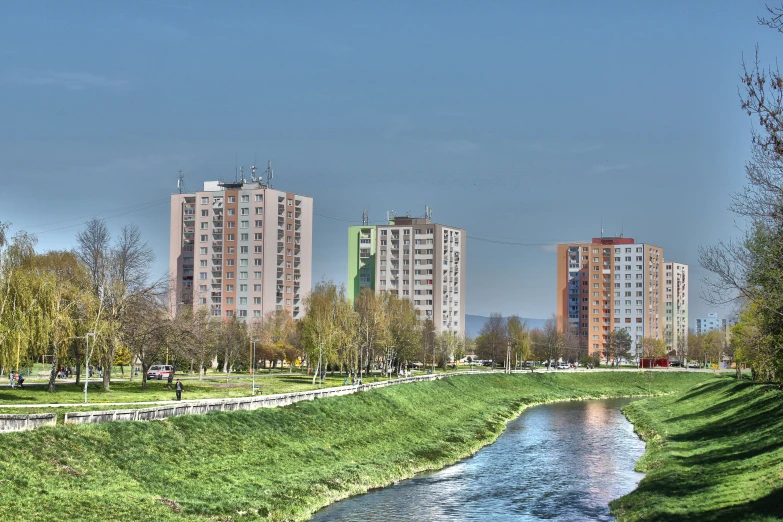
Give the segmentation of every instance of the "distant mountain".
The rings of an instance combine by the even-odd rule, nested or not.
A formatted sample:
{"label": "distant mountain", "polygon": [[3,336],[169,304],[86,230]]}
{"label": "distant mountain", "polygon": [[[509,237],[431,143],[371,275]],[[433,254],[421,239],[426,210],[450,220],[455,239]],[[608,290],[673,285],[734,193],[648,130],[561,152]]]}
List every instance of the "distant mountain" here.
{"label": "distant mountain", "polygon": [[[466,333],[474,338],[478,336],[480,330],[489,318],[490,317],[466,314]],[[547,319],[524,318],[520,317],[522,321],[527,323],[528,328],[543,328],[543,327]]]}

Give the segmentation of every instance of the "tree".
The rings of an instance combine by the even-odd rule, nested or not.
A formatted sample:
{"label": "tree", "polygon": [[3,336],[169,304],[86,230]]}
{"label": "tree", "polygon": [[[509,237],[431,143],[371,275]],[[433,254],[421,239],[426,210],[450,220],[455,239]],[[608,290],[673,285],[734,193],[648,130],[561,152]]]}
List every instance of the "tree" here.
{"label": "tree", "polygon": [[220,332],[218,338],[218,353],[221,353],[223,357],[223,370],[226,374],[226,382],[229,383],[230,374],[234,367],[247,352],[249,340],[247,333],[247,326],[245,322],[238,320],[235,315],[230,320],[222,322]]}
{"label": "tree", "polygon": [[421,330],[421,345],[424,364],[426,366],[428,356],[431,355],[433,374],[435,369],[435,363],[436,351],[438,342],[437,333],[434,323],[431,317],[427,317],[422,323]]}
{"label": "tree", "polygon": [[123,342],[121,325],[128,301],[133,296],[140,294],[160,293],[163,281],[149,282],[149,270],[155,256],[148,244],[142,240],[140,232],[135,225],[128,225],[122,228],[113,244],[105,221],[94,218],[87,223],[84,230],[77,234],[77,245],[76,254],[87,269],[92,283],[94,294],[100,301],[99,317],[103,322],[101,341],[98,345],[101,349],[99,355],[103,370],[103,387],[106,392],[110,389],[111,373],[117,353]]}
{"label": "tree", "polygon": [[[704,296],[709,303],[720,304],[737,301],[753,311],[746,317],[756,330],[753,339],[764,339],[772,348],[769,360],[754,368],[754,376],[771,371],[775,379],[783,379],[783,280],[780,276],[783,266],[783,75],[777,67],[766,69],[761,65],[757,46],[754,63],[742,65],[740,101],[742,110],[758,124],[752,129],[751,158],[745,166],[746,184],[743,191],[733,195],[731,210],[749,224],[742,237],[700,248],[700,264],[713,275],[705,281]],[[783,33],[783,7],[767,7],[769,18],[758,18],[759,24]]]}
{"label": "tree", "polygon": [[650,337],[642,337],[637,343],[637,355],[641,358],[657,358],[666,356],[666,346],[664,340]]}
{"label": "tree", "polygon": [[156,363],[168,344],[174,341],[175,337],[173,328],[161,295],[149,294],[133,295],[127,301],[121,325],[121,333],[125,342],[132,352],[136,354],[142,366],[142,390],[146,389],[147,371],[152,364]]}
{"label": "tree", "polygon": [[531,348],[529,331],[526,323],[521,320],[517,315],[513,315],[507,319],[507,333],[510,347],[514,361],[514,367],[518,366],[519,362],[527,362],[531,354]]}
{"label": "tree", "polygon": [[[260,357],[264,360],[271,360],[270,373],[278,359],[285,360],[288,356],[297,357],[297,352],[293,344],[296,331],[296,326],[290,314],[284,310],[275,310],[267,314],[259,321],[254,322],[251,328],[251,336],[257,340],[256,349],[256,359]],[[251,367],[256,368],[255,360]]]}
{"label": "tree", "polygon": [[221,319],[212,319],[209,308],[185,306],[180,309],[176,318],[177,328],[181,335],[178,345],[180,355],[198,365],[199,380],[203,379],[205,363],[214,359],[217,355],[218,336],[221,329]]}
{"label": "tree", "polygon": [[370,288],[363,288],[354,303],[354,309],[358,314],[357,332],[361,349],[368,356],[363,361],[366,366],[366,371],[369,372],[374,359],[376,346],[383,344],[388,333],[388,319],[381,296],[377,296]]}
{"label": "tree", "polygon": [[317,361],[317,367],[313,377],[313,385],[326,364],[337,361],[337,348],[339,341],[341,323],[338,316],[343,307],[339,306],[340,302],[347,300],[344,287],[337,287],[333,281],[319,281],[311,292],[305,299],[306,316],[302,319],[301,336],[302,348],[309,361]]}
{"label": "tree", "polygon": [[482,359],[491,359],[493,369],[499,359],[505,354],[507,346],[507,337],[506,322],[500,313],[491,313],[489,318],[484,324],[479,332],[479,336],[476,341],[477,355]]}
{"label": "tree", "polygon": [[630,333],[625,328],[621,328],[610,331],[609,342],[607,343],[608,349],[606,362],[609,363],[610,355],[616,367],[619,364],[621,360],[630,360],[632,356],[631,348],[633,343]]}
{"label": "tree", "polygon": [[[387,345],[394,348],[386,354],[397,362],[398,369],[402,363],[413,359],[422,344],[422,329],[430,328],[430,325],[419,323],[418,314],[413,302],[409,299],[401,299],[395,294],[390,293],[383,296],[383,307],[385,318],[384,322],[387,326],[386,334],[382,336]],[[427,338],[428,342],[432,342],[431,335],[428,329]],[[432,329],[434,333],[434,324],[431,324]]]}

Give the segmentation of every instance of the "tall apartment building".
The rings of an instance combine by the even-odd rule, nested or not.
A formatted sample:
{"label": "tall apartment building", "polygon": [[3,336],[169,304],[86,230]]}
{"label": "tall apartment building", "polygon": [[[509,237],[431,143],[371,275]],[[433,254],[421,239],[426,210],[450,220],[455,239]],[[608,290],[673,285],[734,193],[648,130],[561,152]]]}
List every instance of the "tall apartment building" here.
{"label": "tall apartment building", "polygon": [[718,314],[713,312],[712,313],[708,313],[706,318],[697,318],[695,321],[695,329],[697,334],[705,334],[713,330],[720,330],[724,332],[726,331],[727,322],[726,319],[719,319]]}
{"label": "tall apartment building", "polygon": [[212,316],[226,318],[235,316],[242,320],[259,318],[274,310],[286,310],[294,319],[304,316],[303,298],[311,291],[312,249],[312,198],[274,189],[254,176],[252,180],[227,183],[214,181],[204,182],[204,190],[188,194],[173,194],[171,198],[170,239],[171,309],[174,313],[181,304],[189,303],[210,308]]}
{"label": "tall apartment building", "polygon": [[434,223],[428,218],[392,217],[386,225],[369,225],[349,227],[349,252],[348,295],[353,301],[365,286],[377,293],[389,292],[412,300],[421,318],[431,318],[438,331],[450,330],[465,335],[465,264],[466,230]]}
{"label": "tall apartment building", "polygon": [[557,313],[579,337],[580,341],[593,355],[606,353],[611,330],[626,329],[635,345],[642,337],[663,338],[664,330],[664,298],[662,290],[664,261],[662,248],[650,244],[636,243],[632,238],[614,237],[592,238],[592,243],[558,244],[557,279]]}
{"label": "tall apartment building", "polygon": [[665,321],[664,338],[667,348],[667,352],[679,352],[687,341],[688,327],[688,265],[674,262],[666,262],[665,263]]}

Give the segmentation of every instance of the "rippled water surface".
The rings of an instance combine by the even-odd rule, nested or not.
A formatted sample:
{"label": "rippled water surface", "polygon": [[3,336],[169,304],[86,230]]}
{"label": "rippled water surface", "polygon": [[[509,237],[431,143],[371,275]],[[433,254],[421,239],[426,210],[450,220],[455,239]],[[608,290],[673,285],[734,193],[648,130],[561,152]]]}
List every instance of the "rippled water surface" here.
{"label": "rippled water surface", "polygon": [[390,487],[340,502],[319,511],[312,520],[377,522],[386,521],[513,521],[548,520],[564,521],[613,520],[608,508],[609,501],[632,491],[643,476],[633,470],[634,464],[644,451],[644,443],[633,433],[632,426],[619,411],[630,399],[612,399],[549,404],[530,408],[509,424],[498,440],[472,457],[440,471],[424,474]]}

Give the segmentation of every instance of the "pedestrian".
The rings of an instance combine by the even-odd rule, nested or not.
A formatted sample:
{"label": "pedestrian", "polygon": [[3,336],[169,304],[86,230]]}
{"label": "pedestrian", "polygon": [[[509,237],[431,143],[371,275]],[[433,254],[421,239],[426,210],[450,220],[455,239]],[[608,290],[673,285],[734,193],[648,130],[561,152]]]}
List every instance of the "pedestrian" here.
{"label": "pedestrian", "polygon": [[9,384],[11,388],[14,388],[15,386],[15,378],[14,373],[13,371],[9,371]]}
{"label": "pedestrian", "polygon": [[181,395],[184,388],[179,378],[178,380],[177,378],[175,388],[176,396],[176,400],[179,401],[181,400]]}
{"label": "pedestrian", "polygon": [[21,389],[23,389],[24,378],[21,373],[17,373],[17,386]]}

